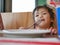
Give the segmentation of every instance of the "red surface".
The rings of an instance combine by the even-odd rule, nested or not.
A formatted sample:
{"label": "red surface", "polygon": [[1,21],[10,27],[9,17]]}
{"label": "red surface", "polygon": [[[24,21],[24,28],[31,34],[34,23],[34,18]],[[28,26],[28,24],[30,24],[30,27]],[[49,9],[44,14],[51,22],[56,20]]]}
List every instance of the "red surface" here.
{"label": "red surface", "polygon": [[28,41],[16,40],[0,40],[0,43],[9,43],[20,44],[37,44],[35,45],[39,44],[48,45],[60,45],[60,42],[42,42],[32,41]]}

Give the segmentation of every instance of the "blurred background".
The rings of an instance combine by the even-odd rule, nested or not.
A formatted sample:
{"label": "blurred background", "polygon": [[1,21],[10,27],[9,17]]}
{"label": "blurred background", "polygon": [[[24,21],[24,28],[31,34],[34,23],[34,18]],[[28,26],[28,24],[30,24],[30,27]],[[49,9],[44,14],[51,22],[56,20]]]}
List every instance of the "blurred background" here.
{"label": "blurred background", "polygon": [[47,1],[46,3],[47,0],[0,0],[0,12],[32,12],[35,7],[35,6],[47,4]]}

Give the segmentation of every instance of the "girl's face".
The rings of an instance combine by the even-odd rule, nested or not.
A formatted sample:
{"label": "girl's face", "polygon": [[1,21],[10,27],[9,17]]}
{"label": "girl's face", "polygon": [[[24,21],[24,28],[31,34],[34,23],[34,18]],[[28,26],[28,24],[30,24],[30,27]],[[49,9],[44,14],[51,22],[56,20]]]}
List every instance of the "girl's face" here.
{"label": "girl's face", "polygon": [[38,26],[39,24],[39,27],[46,28],[48,28],[50,25],[51,20],[50,15],[47,9],[43,8],[38,9],[40,10],[36,10],[34,16],[35,14],[35,21]]}

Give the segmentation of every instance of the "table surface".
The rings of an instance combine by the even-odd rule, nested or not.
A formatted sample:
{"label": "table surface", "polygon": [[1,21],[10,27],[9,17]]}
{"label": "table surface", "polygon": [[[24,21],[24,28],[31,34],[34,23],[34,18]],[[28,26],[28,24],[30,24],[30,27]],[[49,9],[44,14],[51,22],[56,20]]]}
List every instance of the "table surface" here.
{"label": "table surface", "polygon": [[45,42],[43,41],[48,42],[59,42],[60,40],[59,38],[12,38],[0,37],[0,40],[6,40],[4,39],[9,40],[20,40],[31,41],[42,41]]}
{"label": "table surface", "polygon": [[8,38],[0,37],[0,45],[60,45],[60,40],[57,38]]}

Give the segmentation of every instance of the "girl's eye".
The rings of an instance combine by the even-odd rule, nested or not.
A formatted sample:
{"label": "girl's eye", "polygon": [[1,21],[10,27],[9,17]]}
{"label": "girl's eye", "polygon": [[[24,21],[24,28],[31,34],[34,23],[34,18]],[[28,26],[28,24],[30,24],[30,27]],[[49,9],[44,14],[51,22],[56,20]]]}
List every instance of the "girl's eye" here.
{"label": "girl's eye", "polygon": [[37,18],[39,15],[36,15]]}
{"label": "girl's eye", "polygon": [[43,15],[46,15],[48,13],[43,13]]}

